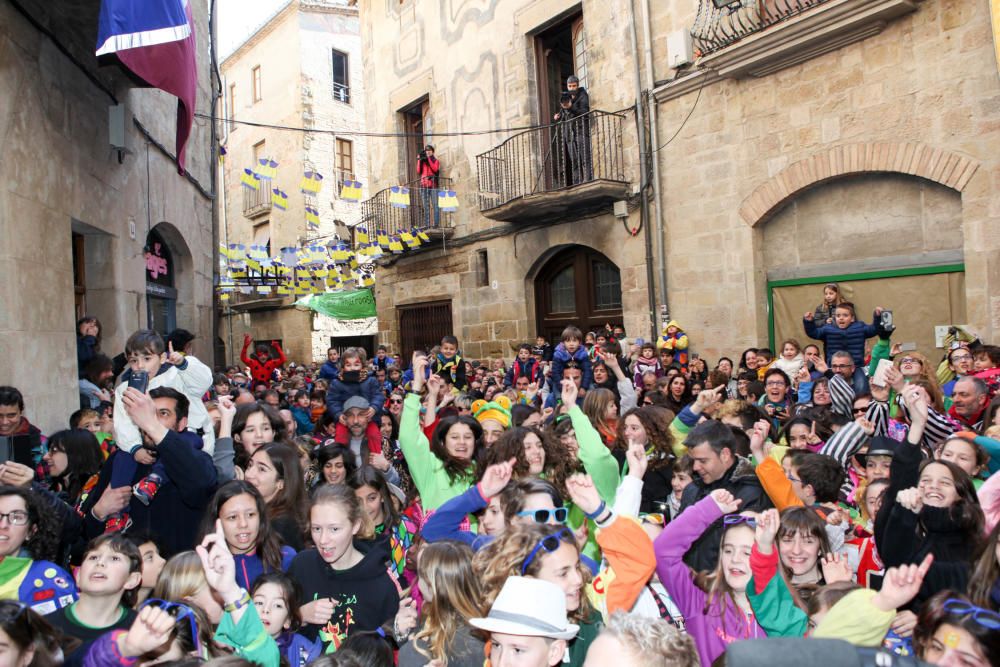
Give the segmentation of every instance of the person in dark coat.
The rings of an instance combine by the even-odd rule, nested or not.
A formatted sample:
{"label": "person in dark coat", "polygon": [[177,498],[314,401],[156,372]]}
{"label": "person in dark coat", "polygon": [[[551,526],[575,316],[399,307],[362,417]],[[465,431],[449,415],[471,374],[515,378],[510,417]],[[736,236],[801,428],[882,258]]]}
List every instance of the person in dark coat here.
{"label": "person in dark coat", "polygon": [[568,107],[564,107],[552,117],[557,121],[564,121],[568,123],[567,133],[572,139],[566,143],[570,148],[572,167],[573,184],[593,181],[593,168],[590,144],[590,110],[589,95],[586,89],[580,85],[578,77],[572,75],[567,78],[566,91],[568,95]]}
{"label": "person in dark coat", "polygon": [[868,389],[867,379],[864,373],[865,361],[865,340],[880,334],[879,322],[883,309],[879,306],[874,310],[873,323],[869,324],[856,320],[854,305],[849,302],[844,302],[834,307],[834,323],[817,326],[813,313],[807,311],[803,318],[804,331],[808,337],[825,342],[826,363],[833,367],[833,356],[839,352],[848,352],[853,360],[855,368],[850,381],[857,394],[867,393]]}
{"label": "person in dark coat", "polygon": [[[761,485],[751,462],[736,455],[737,442],[730,427],[718,421],[710,420],[697,425],[689,433],[685,441],[689,455],[693,461],[694,474],[692,483],[685,488],[681,498],[681,512],[695,504],[717,489],[725,489],[742,501],[739,507],[740,512],[759,512],[772,506]],[[694,543],[684,557],[685,562],[696,571],[712,571],[718,562],[720,544],[724,526],[721,518],[705,531]]]}
{"label": "person in dark coat", "polygon": [[91,316],[85,316],[77,321],[77,343],[78,377],[82,377],[87,364],[94,356],[100,352],[100,347],[102,327],[98,319]]}
{"label": "person in dark coat", "polygon": [[[154,459],[165,466],[167,478],[147,504],[131,502],[129,514],[133,531],[148,531],[159,538],[164,558],[194,547],[200,523],[217,484],[217,474],[211,456],[195,447],[191,439],[198,437],[185,431],[189,401],[185,395],[170,387],[160,387],[143,394],[134,389],[127,389],[122,399],[130,417],[143,434],[144,445],[135,451],[138,464],[132,482],[136,483],[150,474]],[[128,506],[132,496],[132,486],[108,489],[114,456],[128,456],[127,452],[119,451],[106,461],[96,484],[87,497],[81,509],[84,514],[83,539],[88,540],[105,533],[107,519]]]}
{"label": "person in dark coat", "polygon": [[327,352],[327,359],[320,368],[319,374],[319,378],[324,379],[331,382],[339,378],[340,373],[338,364],[340,357],[339,352],[335,347],[330,347]]}

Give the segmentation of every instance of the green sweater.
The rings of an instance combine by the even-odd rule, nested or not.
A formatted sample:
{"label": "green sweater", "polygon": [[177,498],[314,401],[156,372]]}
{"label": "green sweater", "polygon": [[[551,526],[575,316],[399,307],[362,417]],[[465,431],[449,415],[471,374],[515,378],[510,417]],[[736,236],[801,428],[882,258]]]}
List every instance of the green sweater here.
{"label": "green sweater", "polygon": [[469,475],[450,480],[441,460],[431,452],[429,443],[420,424],[420,400],[418,395],[409,392],[405,399],[400,421],[399,444],[405,458],[410,474],[419,493],[424,511],[433,511],[452,498],[466,491],[475,480],[473,474],[474,467],[470,464]]}
{"label": "green sweater", "polygon": [[254,605],[251,601],[239,622],[235,624],[230,613],[224,612],[221,620],[214,636],[215,641],[232,647],[238,655],[249,661],[265,667],[279,667],[281,659],[280,652],[276,643],[267,633]]}

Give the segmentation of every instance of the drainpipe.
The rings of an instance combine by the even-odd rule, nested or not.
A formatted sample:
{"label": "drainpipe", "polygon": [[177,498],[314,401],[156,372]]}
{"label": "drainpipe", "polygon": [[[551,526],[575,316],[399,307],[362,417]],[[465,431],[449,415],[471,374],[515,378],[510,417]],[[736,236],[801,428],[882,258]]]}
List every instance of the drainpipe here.
{"label": "drainpipe", "polygon": [[[659,279],[659,302],[663,309],[665,322],[670,320],[667,290],[667,279],[663,207],[660,190],[659,153],[651,153],[652,169],[652,184],[656,216],[654,228],[656,238]],[[649,0],[639,0],[642,14],[645,65],[647,90],[653,90],[656,81],[653,63]],[[650,118],[650,144],[653,149],[659,146],[657,128],[657,103],[654,97],[650,104],[649,114]]]}
{"label": "drainpipe", "polygon": [[639,146],[640,184],[640,220],[643,228],[646,253],[645,263],[646,267],[650,333],[650,340],[655,340],[658,335],[656,315],[656,290],[653,264],[652,233],[649,222],[650,221],[648,198],[645,192],[649,182],[645,157],[649,152],[645,128],[645,100],[641,82],[638,43],[633,0],[628,0],[630,16],[630,38],[634,67],[634,77],[636,100],[637,137]]}

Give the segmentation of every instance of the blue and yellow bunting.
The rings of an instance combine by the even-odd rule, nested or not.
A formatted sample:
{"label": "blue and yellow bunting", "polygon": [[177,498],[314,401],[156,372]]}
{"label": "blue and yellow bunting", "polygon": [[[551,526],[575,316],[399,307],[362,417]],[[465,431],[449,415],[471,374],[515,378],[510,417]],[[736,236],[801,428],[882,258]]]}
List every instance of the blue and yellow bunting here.
{"label": "blue and yellow bunting", "polygon": [[241,185],[246,188],[254,191],[258,191],[260,187],[259,178],[251,169],[245,168],[241,177]]}
{"label": "blue and yellow bunting", "polygon": [[288,197],[286,193],[277,188],[273,188],[271,201],[273,206],[283,211],[287,210],[288,206]]}
{"label": "blue and yellow bunting", "polygon": [[307,194],[318,194],[322,186],[323,176],[317,172],[311,171],[306,171],[300,183],[300,191]]}
{"label": "blue and yellow bunting", "polygon": [[390,188],[389,204],[396,208],[408,208],[410,203],[409,193],[409,189],[401,186],[394,186]]}
{"label": "blue and yellow bunting", "polygon": [[362,185],[360,181],[354,180],[345,180],[341,185],[340,199],[344,200],[357,202],[361,200],[362,194]]}
{"label": "blue and yellow bunting", "polygon": [[276,177],[278,164],[277,162],[269,158],[259,158],[253,170],[260,180],[271,180]]}
{"label": "blue and yellow bunting", "polygon": [[438,210],[445,212],[452,212],[456,211],[459,205],[455,191],[451,190],[438,190]]}

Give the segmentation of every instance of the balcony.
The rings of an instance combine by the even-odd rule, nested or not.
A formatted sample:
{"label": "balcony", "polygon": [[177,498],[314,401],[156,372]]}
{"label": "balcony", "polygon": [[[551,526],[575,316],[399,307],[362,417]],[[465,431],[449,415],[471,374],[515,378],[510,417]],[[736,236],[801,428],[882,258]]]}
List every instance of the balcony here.
{"label": "balcony", "polygon": [[243,216],[249,219],[254,219],[269,214],[272,208],[272,197],[270,181],[266,180],[259,181],[259,187],[257,191],[243,187]]}
{"label": "balcony", "polygon": [[405,208],[399,208],[389,203],[390,188],[383,189],[361,204],[361,220],[358,225],[365,227],[373,240],[379,234],[394,235],[417,228],[425,230],[430,236],[441,235],[451,231],[450,214],[438,211],[437,207],[438,189],[452,189],[453,185],[452,178],[439,178],[439,188],[422,188],[418,179],[402,186],[409,189],[409,205]]}
{"label": "balcony", "polygon": [[479,209],[486,218],[503,221],[525,221],[564,216],[596,208],[626,197],[628,190],[623,151],[623,115],[592,110],[587,114],[570,120],[516,134],[494,148],[477,156]]}
{"label": "balcony", "polygon": [[[905,14],[916,11],[923,0],[700,0],[698,13],[691,31],[696,49],[701,56],[700,66],[710,79],[762,77],[880,33],[889,22]],[[668,99],[674,95],[664,96],[657,91],[657,100]],[[685,93],[687,85],[679,85],[677,93]]]}

